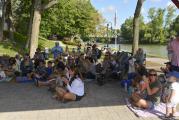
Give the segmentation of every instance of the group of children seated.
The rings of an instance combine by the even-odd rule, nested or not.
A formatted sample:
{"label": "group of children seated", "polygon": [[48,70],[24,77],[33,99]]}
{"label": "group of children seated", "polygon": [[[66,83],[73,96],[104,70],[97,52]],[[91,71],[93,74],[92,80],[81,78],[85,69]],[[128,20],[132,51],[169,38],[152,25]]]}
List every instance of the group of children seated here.
{"label": "group of children seated", "polygon": [[[130,102],[136,107],[147,109],[153,109],[154,105],[158,104],[161,100],[167,103],[167,112],[166,117],[170,117],[173,116],[176,110],[176,106],[179,101],[179,84],[176,77],[172,76],[172,73],[169,65],[165,68],[160,69],[165,73],[166,78],[163,82],[159,81],[156,70],[147,70],[143,64],[144,58],[140,58],[141,50],[138,52],[139,54],[133,57],[126,52],[120,52],[112,53],[108,51],[105,53],[103,58],[99,59],[99,50],[96,49],[96,45],[92,46],[87,46],[84,52],[77,52],[76,55],[74,51],[71,53],[62,53],[52,60],[46,60],[46,59],[40,49],[38,48],[32,60],[29,55],[25,54],[22,60],[19,55],[13,57],[4,56],[0,57],[0,82],[13,80],[16,76],[16,82],[34,82],[36,86],[47,86],[52,93],[53,91],[53,98],[54,98],[63,102],[70,101],[77,101],[81,99],[85,95],[84,84],[84,79],[88,79],[92,80],[96,79],[99,85],[103,85],[106,81],[104,79],[108,80],[112,78],[119,80],[123,79],[128,72],[128,78],[130,81],[125,80],[120,82],[124,85],[127,81],[127,88],[130,94]],[[170,88],[170,92],[166,92],[166,88]]]}

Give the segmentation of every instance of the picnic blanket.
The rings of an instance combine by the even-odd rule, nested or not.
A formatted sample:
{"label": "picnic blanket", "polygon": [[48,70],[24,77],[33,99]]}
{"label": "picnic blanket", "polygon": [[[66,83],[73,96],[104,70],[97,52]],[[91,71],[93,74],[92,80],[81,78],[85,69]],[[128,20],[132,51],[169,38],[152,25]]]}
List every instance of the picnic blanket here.
{"label": "picnic blanket", "polygon": [[28,77],[16,77],[16,82],[21,83],[31,83],[35,81],[33,80],[29,80]]}
{"label": "picnic blanket", "polygon": [[[158,105],[153,107],[155,108],[153,109],[148,110],[150,109],[137,109],[133,108],[128,99],[126,99],[126,103],[129,109],[138,117],[161,117],[165,115],[166,111],[166,107],[165,103],[161,103]],[[175,116],[179,116],[179,112],[176,112]]]}

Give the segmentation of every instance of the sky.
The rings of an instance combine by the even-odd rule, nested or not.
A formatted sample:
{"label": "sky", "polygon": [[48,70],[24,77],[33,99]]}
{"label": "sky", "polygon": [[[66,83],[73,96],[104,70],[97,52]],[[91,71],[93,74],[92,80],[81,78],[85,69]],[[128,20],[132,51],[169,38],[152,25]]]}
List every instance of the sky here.
{"label": "sky", "polygon": [[[137,0],[91,0],[91,1],[93,5],[103,16],[106,20],[108,22],[112,22],[113,26],[114,25],[114,21],[115,11],[117,11],[117,27],[118,29],[123,22],[124,24],[125,19],[131,17],[129,16],[133,16],[134,14],[137,2]],[[149,21],[148,20],[147,18],[147,14],[148,10],[152,7],[159,8],[165,8],[170,5],[175,5],[170,1],[172,0],[146,0],[143,5],[142,10],[141,12],[144,17],[145,22]],[[177,8],[177,12],[175,14],[176,16],[179,15],[179,11]]]}

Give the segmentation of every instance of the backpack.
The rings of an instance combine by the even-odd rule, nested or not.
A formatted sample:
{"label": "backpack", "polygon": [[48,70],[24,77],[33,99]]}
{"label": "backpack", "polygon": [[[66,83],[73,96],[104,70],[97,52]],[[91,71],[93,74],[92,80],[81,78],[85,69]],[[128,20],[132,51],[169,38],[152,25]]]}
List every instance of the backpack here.
{"label": "backpack", "polygon": [[102,51],[97,48],[96,47],[97,59],[100,59],[102,54]]}

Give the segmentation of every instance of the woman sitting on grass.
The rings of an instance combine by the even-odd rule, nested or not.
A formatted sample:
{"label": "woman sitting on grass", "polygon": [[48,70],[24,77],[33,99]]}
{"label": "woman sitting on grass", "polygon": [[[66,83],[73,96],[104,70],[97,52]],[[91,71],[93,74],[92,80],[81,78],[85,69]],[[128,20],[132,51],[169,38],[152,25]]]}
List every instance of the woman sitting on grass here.
{"label": "woman sitting on grass", "polygon": [[84,83],[83,83],[81,74],[78,69],[71,67],[69,70],[70,78],[71,79],[69,79],[65,77],[62,78],[66,86],[64,87],[66,88],[58,87],[56,89],[56,95],[54,97],[57,99],[63,101],[61,102],[70,101],[77,101],[81,100],[84,95]]}

